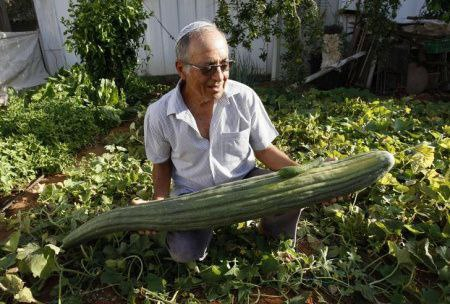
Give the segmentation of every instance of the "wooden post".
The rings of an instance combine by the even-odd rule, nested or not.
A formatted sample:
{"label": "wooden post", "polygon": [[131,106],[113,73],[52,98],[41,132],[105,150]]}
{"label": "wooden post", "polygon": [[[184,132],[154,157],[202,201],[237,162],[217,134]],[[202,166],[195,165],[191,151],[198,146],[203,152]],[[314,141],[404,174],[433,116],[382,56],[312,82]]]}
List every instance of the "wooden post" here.
{"label": "wooden post", "polygon": [[[278,79],[278,68],[280,57],[280,41],[281,37],[279,38],[275,36],[273,36],[273,46],[272,57],[271,76],[271,80],[274,81]],[[279,14],[277,17],[278,24],[281,25],[281,18]]]}

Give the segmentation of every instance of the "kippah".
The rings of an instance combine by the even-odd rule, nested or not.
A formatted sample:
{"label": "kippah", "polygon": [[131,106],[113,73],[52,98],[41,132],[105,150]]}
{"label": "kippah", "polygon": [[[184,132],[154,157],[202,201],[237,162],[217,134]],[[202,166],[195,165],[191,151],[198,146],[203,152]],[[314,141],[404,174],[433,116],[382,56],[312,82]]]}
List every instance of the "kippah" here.
{"label": "kippah", "polygon": [[216,26],[212,23],[207,21],[195,21],[185,26],[180,32],[176,41],[177,45],[181,38],[183,37],[187,34],[198,29],[202,27],[214,27]]}

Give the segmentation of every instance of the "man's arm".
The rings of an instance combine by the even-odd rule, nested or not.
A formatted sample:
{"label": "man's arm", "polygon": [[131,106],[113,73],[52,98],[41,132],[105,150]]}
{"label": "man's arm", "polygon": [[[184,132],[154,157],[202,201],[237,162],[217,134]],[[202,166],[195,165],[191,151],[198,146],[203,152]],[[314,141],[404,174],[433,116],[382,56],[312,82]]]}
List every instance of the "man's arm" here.
{"label": "man's arm", "polygon": [[161,200],[169,197],[170,193],[170,188],[172,168],[172,163],[170,159],[165,162],[157,164],[153,164],[152,179],[153,177],[153,200]]}
{"label": "man's arm", "polygon": [[256,158],[260,161],[269,169],[273,171],[277,171],[284,167],[289,166],[294,166],[298,164],[292,160],[283,152],[273,145],[271,143],[266,149],[258,151],[254,151]]}

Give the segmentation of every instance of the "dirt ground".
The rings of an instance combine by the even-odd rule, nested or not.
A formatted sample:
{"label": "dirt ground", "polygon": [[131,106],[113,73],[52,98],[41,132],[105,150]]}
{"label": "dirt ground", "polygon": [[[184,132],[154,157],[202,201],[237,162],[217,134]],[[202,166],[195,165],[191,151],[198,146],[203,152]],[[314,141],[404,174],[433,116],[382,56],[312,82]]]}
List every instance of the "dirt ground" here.
{"label": "dirt ground", "polygon": [[[30,183],[33,187],[28,186],[22,192],[16,192],[9,196],[5,197],[0,197],[0,208],[6,208],[5,211],[6,216],[11,216],[22,210],[26,210],[36,205],[39,195],[47,184],[55,184],[59,182],[63,182],[67,177],[63,174],[57,174],[53,175],[45,176],[37,178],[38,182],[35,180]],[[76,157],[77,162],[81,161],[82,158],[87,156],[90,154],[101,155],[106,152],[105,145],[105,139],[103,138],[97,141],[93,146],[87,147],[79,152]],[[129,128],[132,121],[125,121],[120,126],[113,128],[105,138],[116,135],[129,132]],[[6,239],[10,233],[7,228],[0,224],[0,241]],[[5,207],[9,201],[9,206]]]}

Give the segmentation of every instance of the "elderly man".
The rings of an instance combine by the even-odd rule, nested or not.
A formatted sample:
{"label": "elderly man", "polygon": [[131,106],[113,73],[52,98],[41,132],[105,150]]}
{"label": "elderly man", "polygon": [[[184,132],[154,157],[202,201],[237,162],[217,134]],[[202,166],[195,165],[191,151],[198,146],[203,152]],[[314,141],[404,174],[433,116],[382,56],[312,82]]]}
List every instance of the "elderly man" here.
{"label": "elderly man", "polygon": [[[220,184],[269,172],[255,167],[255,159],[259,160],[269,169],[275,171],[286,166],[297,165],[287,155],[275,147],[271,143],[278,134],[270,120],[257,94],[245,85],[229,79],[231,62],[225,36],[210,22],[195,22],[186,26],[180,33],[176,47],[176,67],[180,80],[175,88],[149,107],[145,119],[145,145],[147,157],[153,162],[154,199],[161,200],[171,195],[182,195]],[[203,259],[212,236],[212,229],[167,232],[166,245],[173,259],[178,262],[186,262]],[[266,235],[275,237],[282,234],[295,240],[297,222],[300,211],[262,219],[260,227]],[[174,188],[170,194],[171,178],[174,182]]]}

